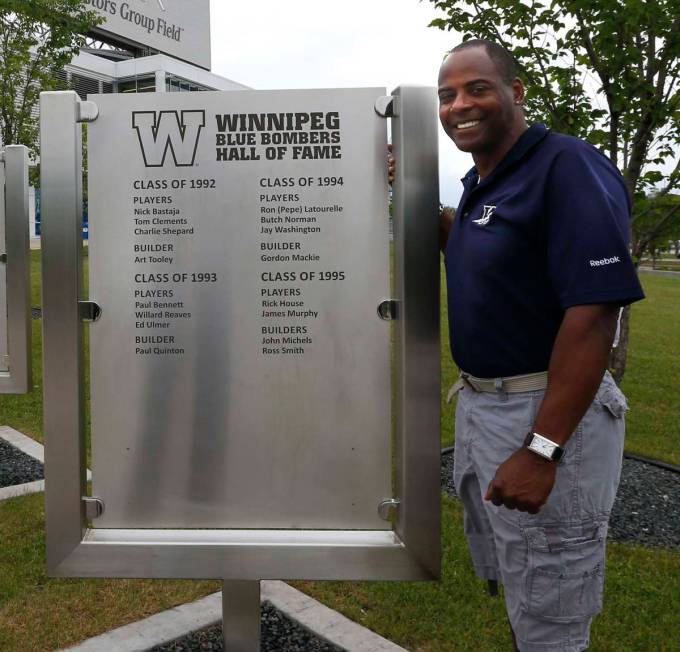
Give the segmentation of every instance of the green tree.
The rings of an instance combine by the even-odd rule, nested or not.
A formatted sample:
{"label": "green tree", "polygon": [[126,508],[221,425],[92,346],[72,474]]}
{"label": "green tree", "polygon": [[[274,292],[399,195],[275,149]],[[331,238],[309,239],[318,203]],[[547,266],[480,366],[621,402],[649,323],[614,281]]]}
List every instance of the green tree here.
{"label": "green tree", "polygon": [[94,11],[88,10],[85,0],[0,0],[0,133],[5,144],[26,144],[35,155],[37,149],[39,125],[37,106],[40,92],[57,88],[58,83],[56,75],[77,53],[84,43],[84,35],[102,21],[101,17]]}
{"label": "green tree", "polygon": [[[680,219],[680,206],[664,200],[680,183],[680,0],[458,0],[429,0],[444,14],[431,21],[432,26],[460,33],[464,39],[485,38],[503,45],[514,53],[520,75],[527,87],[526,108],[529,119],[545,122],[553,130],[583,138],[600,148],[622,171],[634,208],[631,226],[641,219],[646,228],[632,229],[632,253],[636,265],[656,236],[656,224],[650,224],[651,217],[665,224]],[[629,312],[625,309],[619,346],[613,350],[610,365],[618,383],[625,373],[629,327]],[[669,205],[665,211],[658,209],[665,204]]]}
{"label": "green tree", "polygon": [[644,239],[646,243],[646,249],[652,258],[653,266],[660,249],[667,249],[670,242],[677,242],[680,238],[680,220],[675,217],[680,214],[680,194],[667,194],[661,198],[655,197],[650,201],[642,202],[637,212],[633,227],[638,239]]}

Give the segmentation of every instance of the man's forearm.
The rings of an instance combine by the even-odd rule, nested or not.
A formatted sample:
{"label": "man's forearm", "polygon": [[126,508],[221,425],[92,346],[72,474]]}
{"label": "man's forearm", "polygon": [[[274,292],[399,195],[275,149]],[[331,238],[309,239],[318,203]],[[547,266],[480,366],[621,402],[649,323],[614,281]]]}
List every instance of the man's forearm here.
{"label": "man's forearm", "polygon": [[548,371],[548,386],[534,423],[533,430],[562,445],[568,440],[592,402],[606,369],[612,342],[615,334],[618,306],[605,304],[577,306],[567,309],[553,348]]}

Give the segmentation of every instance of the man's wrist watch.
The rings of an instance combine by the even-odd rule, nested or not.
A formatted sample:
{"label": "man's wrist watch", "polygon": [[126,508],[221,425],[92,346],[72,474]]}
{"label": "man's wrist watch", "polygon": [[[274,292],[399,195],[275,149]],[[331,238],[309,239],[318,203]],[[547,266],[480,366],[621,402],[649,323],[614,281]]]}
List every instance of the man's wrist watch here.
{"label": "man's wrist watch", "polygon": [[536,454],[546,459],[559,463],[564,455],[564,450],[561,446],[540,434],[530,431],[527,435],[524,441],[524,445],[530,450]]}

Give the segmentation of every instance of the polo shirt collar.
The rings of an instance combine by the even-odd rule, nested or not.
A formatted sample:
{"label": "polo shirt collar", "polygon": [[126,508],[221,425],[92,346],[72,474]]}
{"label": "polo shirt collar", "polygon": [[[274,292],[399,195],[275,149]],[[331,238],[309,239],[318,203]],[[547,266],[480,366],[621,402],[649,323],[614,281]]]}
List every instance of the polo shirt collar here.
{"label": "polo shirt collar", "polygon": [[[482,185],[485,185],[501,175],[508,169],[512,167],[522,159],[532,148],[546,137],[549,132],[544,124],[538,123],[530,126],[527,130],[526,129],[506,155],[491,173],[482,181]],[[461,180],[464,185],[467,189],[472,189],[477,182],[478,178],[478,172],[476,167],[472,167],[468,172]]]}

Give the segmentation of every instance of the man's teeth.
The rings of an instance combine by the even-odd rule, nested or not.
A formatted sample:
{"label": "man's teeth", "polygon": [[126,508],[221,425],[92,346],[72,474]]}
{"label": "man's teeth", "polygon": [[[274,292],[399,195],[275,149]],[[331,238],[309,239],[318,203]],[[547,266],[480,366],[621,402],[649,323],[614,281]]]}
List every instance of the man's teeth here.
{"label": "man's teeth", "polygon": [[470,121],[462,123],[457,124],[457,128],[460,129],[465,129],[473,127],[479,124],[479,120],[473,120],[475,121]]}

